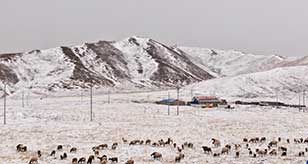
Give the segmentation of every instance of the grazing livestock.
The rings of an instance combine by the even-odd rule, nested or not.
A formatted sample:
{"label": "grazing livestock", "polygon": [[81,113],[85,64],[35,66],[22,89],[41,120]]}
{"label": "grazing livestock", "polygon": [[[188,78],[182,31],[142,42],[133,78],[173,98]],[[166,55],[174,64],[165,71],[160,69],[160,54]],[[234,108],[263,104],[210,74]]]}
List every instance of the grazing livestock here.
{"label": "grazing livestock", "polygon": [[114,150],[117,148],[118,144],[119,143],[113,143],[111,149]]}
{"label": "grazing livestock", "polygon": [[41,157],[42,155],[40,150],[38,150],[37,153],[38,157]]}
{"label": "grazing livestock", "polygon": [[94,153],[97,158],[99,155],[99,151],[97,149]]}
{"label": "grazing livestock", "polygon": [[241,153],[237,151],[236,154],[236,158],[239,158],[240,154]]}
{"label": "grazing livestock", "polygon": [[251,138],[249,141],[249,143],[255,143],[259,142],[260,138],[259,140],[259,137],[255,137],[257,138]]}
{"label": "grazing livestock", "polygon": [[176,148],[177,144],[176,146],[176,143],[173,143],[173,147]]}
{"label": "grazing livestock", "polygon": [[287,156],[287,152],[282,152],[281,156]]}
{"label": "grazing livestock", "polygon": [[70,153],[76,153],[77,152],[77,148],[75,147],[73,147],[70,149]]}
{"label": "grazing livestock", "polygon": [[248,139],[247,138],[243,138],[243,142],[248,142]]}
{"label": "grazing livestock", "polygon": [[278,142],[276,141],[272,141],[267,145],[271,147],[279,145],[278,144]]}
{"label": "grazing livestock", "polygon": [[215,147],[219,147],[221,144],[221,142],[219,140],[212,138],[212,143]]}
{"label": "grazing livestock", "polygon": [[303,154],[305,154],[302,150],[300,153],[299,151],[299,155],[298,153],[299,157],[301,157],[306,156]]}
{"label": "grazing livestock", "polygon": [[102,157],[96,157],[102,162],[103,161],[107,161],[107,155],[103,155]]}
{"label": "grazing livestock", "polygon": [[278,142],[281,142],[281,137],[278,137]]}
{"label": "grazing livestock", "polygon": [[220,155],[220,153],[215,153],[214,152],[213,157],[219,157]]}
{"label": "grazing livestock", "polygon": [[308,148],[305,148],[305,152],[308,152]]}
{"label": "grazing livestock", "polygon": [[145,143],[146,145],[150,145],[151,144],[151,140],[149,139],[147,139]]}
{"label": "grazing livestock", "polygon": [[231,145],[227,144],[226,146],[225,144],[225,147],[231,150]]}
{"label": "grazing livestock", "polygon": [[266,141],[266,137],[261,137],[260,142],[265,142]]}
{"label": "grazing livestock", "polygon": [[290,141],[290,140],[288,139],[286,140],[289,145]]}
{"label": "grazing livestock", "polygon": [[127,143],[127,139],[124,139],[122,136],[122,142],[126,144]]}
{"label": "grazing livestock", "polygon": [[129,145],[135,145],[140,143],[140,140],[134,140],[130,142]]}
{"label": "grazing livestock", "polygon": [[93,159],[94,161],[94,156],[92,155],[88,157],[87,164],[92,164]]}
{"label": "grazing livestock", "polygon": [[184,159],[185,155],[181,153],[180,155],[179,153],[179,155],[175,157],[175,161],[176,163],[182,161],[180,160]]}
{"label": "grazing livestock", "polygon": [[256,151],[259,156],[265,156],[267,153],[267,149],[263,150],[260,150]]}
{"label": "grazing livestock", "polygon": [[25,146],[22,144],[18,144],[16,147],[17,151],[20,152],[26,152],[27,150],[27,146]]}
{"label": "grazing livestock", "polygon": [[72,160],[72,164],[77,164],[78,160],[77,158],[73,158]]}
{"label": "grazing livestock", "polygon": [[188,143],[187,147],[189,148],[193,148],[193,144],[192,143]]}
{"label": "grazing livestock", "polygon": [[118,158],[117,157],[113,157],[108,159],[109,160],[112,162],[118,163]]}
{"label": "grazing livestock", "polygon": [[175,159],[176,164],[177,163],[181,161],[181,157],[180,156],[176,156]]}
{"label": "grazing livestock", "polygon": [[183,149],[182,149],[179,147],[177,147],[177,151],[180,153],[181,153]]}
{"label": "grazing livestock", "polygon": [[162,154],[158,152],[153,152],[151,155],[152,158],[153,156],[154,160],[158,160],[162,159]]}
{"label": "grazing livestock", "polygon": [[125,164],[134,164],[134,160],[131,159],[127,161],[126,160]]}
{"label": "grazing livestock", "polygon": [[278,150],[285,152],[287,151],[287,148],[286,148],[282,146],[278,147]]}
{"label": "grazing livestock", "polygon": [[107,160],[103,160],[103,162],[102,160],[100,164],[107,164]]}
{"label": "grazing livestock", "polygon": [[84,157],[83,157],[78,160],[78,164],[82,164],[86,162],[86,158]]}
{"label": "grazing livestock", "polygon": [[37,164],[38,162],[38,158],[36,157],[32,157],[29,162],[28,164]]}
{"label": "grazing livestock", "polygon": [[108,148],[108,145],[106,144],[102,144],[97,147],[101,150],[103,150]]}
{"label": "grazing livestock", "polygon": [[273,155],[277,155],[277,150],[275,149],[272,150],[268,153],[273,156]]}
{"label": "grazing livestock", "polygon": [[229,154],[229,151],[230,149],[226,147],[223,147],[221,151],[222,156],[224,154]]}
{"label": "grazing livestock", "polygon": [[169,144],[173,144],[173,140],[170,138],[168,138],[166,144],[171,145]]}
{"label": "grazing livestock", "polygon": [[212,149],[206,146],[202,146],[204,153],[208,154],[211,153],[212,153]]}
{"label": "grazing livestock", "polygon": [[65,153],[62,155],[60,155],[60,159],[63,160],[67,158],[67,154]]}
{"label": "grazing livestock", "polygon": [[250,149],[249,151],[249,156],[252,156],[253,154],[253,153]]}
{"label": "grazing livestock", "polygon": [[55,156],[56,152],[54,149],[50,154],[50,156]]}
{"label": "grazing livestock", "polygon": [[62,151],[63,150],[63,146],[62,145],[58,145],[57,148],[58,151]]}
{"label": "grazing livestock", "polygon": [[236,144],[234,145],[235,149],[235,150],[239,150],[240,147],[241,149],[241,145],[240,144]]}

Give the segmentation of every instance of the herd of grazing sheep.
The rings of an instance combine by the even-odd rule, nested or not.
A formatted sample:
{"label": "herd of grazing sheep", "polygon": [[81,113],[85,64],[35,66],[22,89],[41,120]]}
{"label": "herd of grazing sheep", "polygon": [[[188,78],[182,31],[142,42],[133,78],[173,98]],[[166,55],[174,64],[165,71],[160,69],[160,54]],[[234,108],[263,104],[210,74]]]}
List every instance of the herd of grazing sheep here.
{"label": "herd of grazing sheep", "polygon": [[[201,145],[197,147],[192,143],[188,142],[184,142],[183,144],[178,144],[173,141],[173,139],[169,138],[166,140],[161,139],[156,142],[152,142],[150,139],[142,140],[137,139],[129,141],[123,138],[121,143],[114,143],[110,146],[107,144],[102,144],[92,147],[92,153],[82,157],[76,158],[68,159],[68,153],[74,156],[79,149],[75,147],[71,147],[66,150],[63,145],[58,145],[54,150],[50,150],[50,153],[44,154],[39,150],[37,150],[36,155],[30,158],[28,164],[37,164],[42,156],[49,156],[54,157],[53,159],[65,160],[69,160],[73,164],[92,164],[93,162],[101,164],[114,163],[120,162],[119,157],[107,157],[107,155],[103,154],[103,151],[108,149],[113,150],[117,149],[119,144],[124,144],[129,146],[140,145],[146,145],[156,147],[164,147],[168,146],[173,149],[177,152],[174,158],[174,162],[178,163],[185,158],[185,149],[197,150],[200,149],[207,156],[211,156],[217,158],[224,155],[233,154],[234,158],[239,158],[245,152],[248,156],[252,158],[256,158],[268,156],[290,156],[288,146],[291,144],[308,144],[308,138],[294,138],[293,140],[287,139],[283,139],[280,137],[270,141],[265,137],[257,137],[253,138],[243,138],[241,142],[234,144],[230,144],[222,145],[220,140],[213,138],[211,140],[211,145]],[[163,160],[163,154],[159,152],[155,151],[147,155],[155,160]],[[27,146],[19,143],[16,147],[17,152],[22,153],[28,151]],[[302,150],[298,152],[295,156],[299,157],[303,157],[308,151],[308,146]],[[126,164],[134,164],[134,159],[130,159],[123,162]]]}

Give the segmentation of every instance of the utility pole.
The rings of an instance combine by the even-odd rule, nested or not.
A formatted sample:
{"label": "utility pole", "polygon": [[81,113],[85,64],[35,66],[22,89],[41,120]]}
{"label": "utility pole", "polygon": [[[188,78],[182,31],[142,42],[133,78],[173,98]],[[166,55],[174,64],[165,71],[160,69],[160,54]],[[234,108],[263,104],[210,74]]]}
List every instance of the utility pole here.
{"label": "utility pole", "polygon": [[108,104],[110,104],[110,90],[108,88],[108,94],[107,92],[108,96]]}
{"label": "utility pole", "polygon": [[4,125],[6,125],[6,84],[4,81]]}
{"label": "utility pole", "polygon": [[92,96],[93,92],[92,90],[93,86],[93,82],[91,82],[90,93],[90,120],[92,123],[93,119],[92,109],[92,105],[93,99],[92,101],[93,95]]}
{"label": "utility pole", "polygon": [[22,106],[24,109],[24,91],[22,91]]}
{"label": "utility pole", "polygon": [[177,115],[179,115],[179,91],[180,87],[178,85],[177,87]]}
{"label": "utility pole", "polygon": [[303,104],[305,107],[305,90],[303,90]]}
{"label": "utility pole", "polygon": [[28,90],[28,92],[26,102],[27,106],[29,106],[29,98],[30,94]]}
{"label": "utility pole", "polygon": [[276,106],[278,106],[278,90],[276,90]]}
{"label": "utility pole", "polygon": [[168,115],[170,115],[170,92],[168,92]]}

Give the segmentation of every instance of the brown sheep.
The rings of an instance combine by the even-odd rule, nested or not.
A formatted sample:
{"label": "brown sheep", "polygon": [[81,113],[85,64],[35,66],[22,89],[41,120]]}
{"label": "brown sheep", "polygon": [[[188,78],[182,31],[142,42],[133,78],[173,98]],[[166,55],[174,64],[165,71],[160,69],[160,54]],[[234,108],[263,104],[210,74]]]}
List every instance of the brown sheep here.
{"label": "brown sheep", "polygon": [[97,147],[101,150],[103,150],[108,148],[108,145],[106,144],[102,144]]}
{"label": "brown sheep", "polygon": [[126,160],[125,164],[134,164],[134,160],[131,159],[127,161]]}
{"label": "brown sheep", "polygon": [[29,164],[37,164],[38,162],[38,158],[36,157],[32,157],[29,162]]}
{"label": "brown sheep", "polygon": [[122,137],[122,141],[123,143],[127,143],[127,140]]}
{"label": "brown sheep", "polygon": [[215,147],[219,147],[221,144],[219,140],[212,138],[212,143]]}
{"label": "brown sheep", "polygon": [[278,142],[276,141],[271,141],[268,145],[271,147],[279,145],[278,144]]}
{"label": "brown sheep", "polygon": [[72,160],[72,164],[77,164],[78,160],[77,158],[73,158]]}
{"label": "brown sheep", "polygon": [[77,148],[75,147],[73,147],[70,149],[70,153],[76,153],[77,152]]}
{"label": "brown sheep", "polygon": [[107,164],[107,160],[102,160],[100,164]]}
{"label": "brown sheep", "polygon": [[155,160],[158,159],[162,159],[162,154],[158,152],[154,152],[151,154],[151,158],[152,156]]}
{"label": "brown sheep", "polygon": [[277,155],[277,151],[278,150],[274,149],[270,151],[269,154],[272,155]]}
{"label": "brown sheep", "polygon": [[223,147],[221,151],[221,154],[229,154],[229,151],[230,149],[226,147]]}
{"label": "brown sheep", "polygon": [[240,147],[241,149],[241,145],[240,144],[236,144],[234,145],[235,149],[235,150],[239,150]]}

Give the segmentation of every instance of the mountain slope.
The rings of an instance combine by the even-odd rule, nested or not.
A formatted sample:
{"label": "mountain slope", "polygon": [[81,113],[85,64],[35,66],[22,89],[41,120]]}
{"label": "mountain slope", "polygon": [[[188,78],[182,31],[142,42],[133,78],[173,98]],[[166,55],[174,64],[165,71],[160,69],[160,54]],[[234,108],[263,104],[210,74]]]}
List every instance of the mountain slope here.
{"label": "mountain slope", "polygon": [[270,55],[266,56],[264,55],[260,55],[246,54],[238,51],[230,50],[226,51],[201,48],[178,47],[183,51],[199,66],[204,69],[209,69],[210,73],[217,76],[217,77],[232,76],[257,72],[266,71],[270,69],[276,68],[280,64],[290,61],[291,59],[275,55]]}
{"label": "mountain slope", "polygon": [[68,89],[89,87],[91,84],[100,87],[109,86],[122,88],[133,87],[145,87],[149,88],[162,87],[173,87],[177,85],[185,85],[204,80],[213,78],[211,75],[193,63],[189,58],[178,53],[171,48],[154,40],[136,37],[131,37],[118,42],[100,41],[96,43],[89,43],[78,46],[68,47],[61,47],[45,50],[36,50],[28,53],[8,54],[4,54],[0,55],[0,77],[1,81],[6,81],[11,92],[24,88],[50,91],[63,88]]}
{"label": "mountain slope", "polygon": [[234,76],[232,77],[226,77],[214,79],[198,83],[185,87],[184,90],[189,91],[192,89],[195,91],[195,94],[210,95],[215,95],[223,97],[235,98],[254,99],[266,99],[270,98],[271,99],[276,98],[277,93],[286,100],[289,101],[296,99],[298,102],[298,93],[308,89],[308,77],[306,76],[308,73],[308,66],[296,66],[292,67],[286,67],[278,68],[267,71],[248,74]]}

